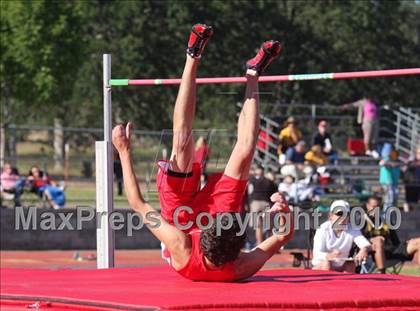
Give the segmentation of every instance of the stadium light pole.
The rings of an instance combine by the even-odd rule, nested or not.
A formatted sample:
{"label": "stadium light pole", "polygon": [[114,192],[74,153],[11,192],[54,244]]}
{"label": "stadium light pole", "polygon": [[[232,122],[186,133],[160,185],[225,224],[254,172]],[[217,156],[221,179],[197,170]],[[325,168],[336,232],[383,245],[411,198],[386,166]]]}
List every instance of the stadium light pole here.
{"label": "stadium light pole", "polygon": [[97,244],[97,269],[114,268],[114,257],[115,243],[114,232],[108,219],[113,211],[113,169],[112,146],[112,112],[111,89],[109,83],[111,76],[111,54],[103,54],[103,100],[104,132],[104,141],[96,141],[95,149],[96,157],[96,217],[100,218],[96,219],[97,229],[96,228]]}

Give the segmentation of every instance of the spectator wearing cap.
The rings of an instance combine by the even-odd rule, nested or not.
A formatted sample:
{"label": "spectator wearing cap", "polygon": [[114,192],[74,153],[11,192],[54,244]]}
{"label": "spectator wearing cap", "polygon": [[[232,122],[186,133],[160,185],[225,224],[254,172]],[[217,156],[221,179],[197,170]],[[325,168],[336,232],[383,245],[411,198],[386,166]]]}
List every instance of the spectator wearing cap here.
{"label": "spectator wearing cap", "polygon": [[279,159],[280,165],[284,164],[285,160],[285,159],[284,155],[289,148],[295,146],[302,138],[302,134],[301,132],[297,127],[294,117],[290,116],[287,120],[284,128],[280,131],[279,135],[279,139],[280,143],[278,149]]}
{"label": "spectator wearing cap", "polygon": [[320,145],[323,154],[328,157],[329,161],[333,163],[336,163],[338,159],[337,153],[334,149],[333,151],[332,139],[330,135],[327,131],[328,127],[328,124],[326,120],[321,120],[318,125],[318,131],[313,135],[312,140],[312,146],[316,145]]}
{"label": "spectator wearing cap", "polygon": [[[333,270],[343,272],[355,272],[355,267],[359,264],[367,259],[368,253],[371,249],[371,245],[368,240],[364,237],[360,230],[352,228],[349,222],[350,206],[348,202],[343,200],[336,200],[331,204],[330,209],[329,219],[320,226],[316,231],[314,239],[313,254],[312,264],[314,269],[323,270]],[[349,258],[353,242],[357,245],[360,250],[353,258]]]}

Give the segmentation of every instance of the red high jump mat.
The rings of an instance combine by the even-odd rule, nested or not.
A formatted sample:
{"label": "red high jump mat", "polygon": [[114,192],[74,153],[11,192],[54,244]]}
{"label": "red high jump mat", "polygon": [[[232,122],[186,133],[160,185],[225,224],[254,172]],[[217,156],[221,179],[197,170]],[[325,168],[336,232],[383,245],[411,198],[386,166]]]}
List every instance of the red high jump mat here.
{"label": "red high jump mat", "polygon": [[103,270],[45,270],[23,269],[1,269],[1,292],[2,310],[21,310],[29,307],[36,308],[37,301],[39,309],[54,310],[181,310],[210,309],[214,310],[235,309],[255,310],[259,309],[320,310],[376,309],[383,310],[420,310],[420,278],[403,276],[374,274],[364,275],[305,270],[268,270],[260,272],[252,278],[243,283],[219,283],[193,282],[183,278],[167,267],[149,267],[145,268],[127,269],[122,268]]}

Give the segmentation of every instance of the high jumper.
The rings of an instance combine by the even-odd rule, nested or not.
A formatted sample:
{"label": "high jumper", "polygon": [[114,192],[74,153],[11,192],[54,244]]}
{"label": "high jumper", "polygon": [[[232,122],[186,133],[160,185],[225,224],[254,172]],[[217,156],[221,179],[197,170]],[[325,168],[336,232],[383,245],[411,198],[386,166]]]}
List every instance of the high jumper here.
{"label": "high jumper", "polygon": [[[259,114],[259,93],[258,84],[259,76],[280,53],[281,45],[276,41],[265,41],[255,57],[247,61],[245,98],[238,122],[237,141],[223,173],[219,173],[209,176],[207,184],[200,191],[200,163],[193,163],[194,142],[192,128],[196,107],[196,72],[205,46],[213,34],[213,28],[199,23],[193,27],[189,38],[185,65],[173,115],[173,140],[172,153],[169,161],[158,161],[157,184],[161,206],[161,214],[157,216],[160,226],[149,226],[150,231],[162,242],[163,255],[177,272],[188,279],[199,281],[232,281],[246,279],[254,274],[284,245],[293,237],[293,216],[284,197],[277,192],[270,198],[274,203],[269,212],[273,214],[281,213],[278,224],[285,227],[288,222],[288,232],[284,234],[275,234],[260,244],[250,252],[242,252],[246,236],[240,233],[240,225],[234,216],[227,229],[218,230],[216,221],[208,228],[201,230],[196,226],[186,229],[182,229],[175,225],[195,221],[198,214],[202,212],[210,213],[213,217],[225,213],[240,213],[255,149],[260,125]],[[147,214],[155,211],[143,198],[134,173],[130,142],[133,125],[129,123],[125,126],[117,125],[112,131],[112,141],[120,156],[123,170],[125,188],[130,206],[147,221]],[[180,206],[191,207],[191,213],[174,214]],[[226,219],[221,218],[225,225]]]}

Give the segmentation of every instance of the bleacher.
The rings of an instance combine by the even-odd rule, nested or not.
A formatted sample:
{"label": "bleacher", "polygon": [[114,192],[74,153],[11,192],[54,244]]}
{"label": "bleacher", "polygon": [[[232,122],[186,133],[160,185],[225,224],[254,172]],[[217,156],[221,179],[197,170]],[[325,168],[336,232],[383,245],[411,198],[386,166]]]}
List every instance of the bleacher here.
{"label": "bleacher", "polygon": [[[356,120],[356,116],[347,115],[343,116],[338,107],[331,106],[297,105],[298,113],[294,115],[297,120],[301,120],[299,128],[304,132],[304,140],[309,144],[311,135],[316,129],[318,120],[327,119],[332,123],[329,131],[332,136],[334,148],[339,153],[339,161],[334,165],[328,165],[327,168],[331,175],[331,183],[322,187],[328,189],[328,193],[322,197],[326,198],[351,198],[358,199],[362,198],[354,190],[355,185],[364,188],[365,193],[381,193],[381,188],[379,182],[379,160],[366,156],[351,156],[346,148],[347,138],[356,138],[358,134],[358,126],[349,124],[350,119]],[[420,118],[416,111],[408,108],[391,109],[385,106],[380,109],[380,121],[379,144],[386,142],[392,142],[400,153],[402,160],[406,160],[414,154],[416,146],[420,144]],[[282,127],[281,122],[288,117],[288,114],[283,114],[282,119],[277,116],[270,116],[261,114],[261,129],[274,139],[274,141],[263,139],[265,146],[264,150],[258,147],[254,160],[257,164],[263,165],[266,169],[276,173],[277,180],[281,180],[280,167],[278,162],[277,147],[277,136]],[[278,104],[279,110],[283,109],[283,113],[293,114],[292,105],[288,105],[287,110],[284,109],[286,105]],[[400,183],[400,201],[404,196],[404,187]]]}

